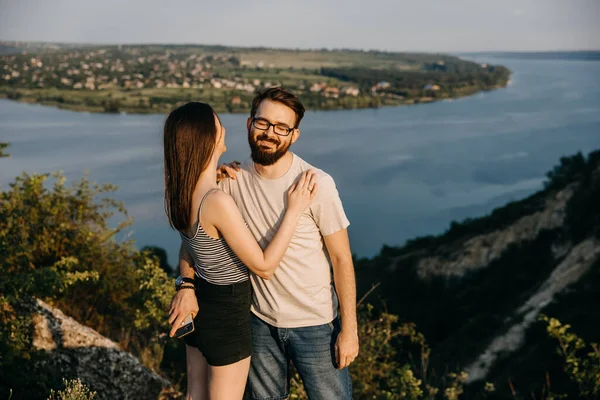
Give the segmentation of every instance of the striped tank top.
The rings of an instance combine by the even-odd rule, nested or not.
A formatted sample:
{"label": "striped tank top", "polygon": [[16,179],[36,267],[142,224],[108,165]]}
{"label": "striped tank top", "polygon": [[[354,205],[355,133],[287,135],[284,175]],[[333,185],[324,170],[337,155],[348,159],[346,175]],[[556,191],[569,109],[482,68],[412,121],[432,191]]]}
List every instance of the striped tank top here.
{"label": "striped tank top", "polygon": [[212,192],[220,189],[211,189],[204,196],[199,206],[197,227],[195,235],[189,238],[181,232],[179,232],[184,246],[193,259],[196,275],[212,284],[219,285],[228,285],[244,281],[249,279],[249,273],[247,268],[235,253],[231,249],[223,238],[216,239],[209,236],[203,229],[200,223],[200,217],[203,204],[208,195]]}

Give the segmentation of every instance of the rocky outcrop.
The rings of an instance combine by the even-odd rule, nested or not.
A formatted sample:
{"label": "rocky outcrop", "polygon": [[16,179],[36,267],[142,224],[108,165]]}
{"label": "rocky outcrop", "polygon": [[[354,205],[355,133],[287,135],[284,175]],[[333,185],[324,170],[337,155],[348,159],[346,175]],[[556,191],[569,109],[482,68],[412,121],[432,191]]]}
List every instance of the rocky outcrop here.
{"label": "rocky outcrop", "polygon": [[164,387],[170,386],[169,382],[146,367],[133,355],[120,349],[118,345],[92,329],[81,324],[66,315],[59,310],[38,299],[30,308],[34,325],[33,345],[36,349],[46,351],[48,355],[42,364],[35,367],[43,369],[51,369],[71,378],[76,377],[93,390],[97,392],[96,399],[117,399],[156,400]]}
{"label": "rocky outcrop", "polygon": [[[527,241],[535,240],[542,231],[552,229],[563,229],[566,212],[566,206],[577,188],[575,183],[547,198],[543,210],[521,217],[505,228],[457,242],[454,245],[436,249],[436,253],[444,255],[422,256],[417,265],[417,273],[422,278],[427,278],[432,276],[461,277],[472,271],[485,268],[493,261],[500,258],[510,245]],[[517,350],[524,344],[526,331],[537,319],[540,313],[553,299],[555,295],[562,292],[570,285],[577,282],[583,275],[600,257],[600,242],[592,237],[575,245],[567,241],[558,241],[552,244],[552,252],[557,265],[547,279],[506,321],[519,321],[507,326],[505,332],[492,339],[484,350],[466,369],[468,376],[468,382],[484,379],[499,357]]]}
{"label": "rocky outcrop", "polygon": [[568,286],[578,281],[600,256],[600,243],[594,239],[587,239],[574,247],[559,265],[553,271],[549,277],[533,295],[520,307],[516,310],[515,315],[523,319],[509,327],[505,333],[493,339],[485,351],[470,365],[466,369],[468,376],[468,382],[484,379],[497,358],[503,353],[515,351],[523,345],[526,331],[536,320],[542,309],[550,303],[555,295],[561,292]]}
{"label": "rocky outcrop", "polygon": [[440,253],[450,253],[450,255],[425,257],[421,258],[418,264],[417,271],[421,278],[432,276],[462,276],[471,271],[485,267],[491,262],[499,258],[506,249],[512,244],[535,239],[542,230],[557,228],[562,226],[564,221],[566,204],[573,194],[574,187],[569,187],[557,193],[546,201],[544,209],[519,219],[506,228],[482,235],[476,236],[461,243],[460,248],[456,250],[448,251],[439,248]]}

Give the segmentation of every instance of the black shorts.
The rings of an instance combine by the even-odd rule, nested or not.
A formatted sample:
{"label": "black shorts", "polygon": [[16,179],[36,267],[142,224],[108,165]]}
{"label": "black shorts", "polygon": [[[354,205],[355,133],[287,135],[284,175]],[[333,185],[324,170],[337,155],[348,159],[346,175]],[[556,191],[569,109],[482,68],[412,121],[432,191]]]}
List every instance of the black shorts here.
{"label": "black shorts", "polygon": [[198,277],[196,292],[199,307],[199,311],[194,320],[195,330],[184,337],[185,343],[200,350],[211,366],[221,366],[231,364],[246,358],[251,355],[252,342],[250,324],[250,305],[252,293],[252,287],[249,279],[245,281],[229,285],[214,285]]}

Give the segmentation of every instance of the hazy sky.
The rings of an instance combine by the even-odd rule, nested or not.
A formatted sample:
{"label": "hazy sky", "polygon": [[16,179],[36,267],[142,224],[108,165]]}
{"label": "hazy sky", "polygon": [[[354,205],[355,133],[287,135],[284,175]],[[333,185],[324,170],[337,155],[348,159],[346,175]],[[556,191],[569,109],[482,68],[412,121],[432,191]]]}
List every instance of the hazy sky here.
{"label": "hazy sky", "polygon": [[413,0],[279,0],[275,1],[223,0],[210,1],[196,0],[173,1],[171,6],[164,0],[0,0],[0,40],[20,40],[101,43],[187,43],[296,48],[346,48],[403,51],[438,51],[451,52],[497,50],[535,50],[600,49],[600,0]]}

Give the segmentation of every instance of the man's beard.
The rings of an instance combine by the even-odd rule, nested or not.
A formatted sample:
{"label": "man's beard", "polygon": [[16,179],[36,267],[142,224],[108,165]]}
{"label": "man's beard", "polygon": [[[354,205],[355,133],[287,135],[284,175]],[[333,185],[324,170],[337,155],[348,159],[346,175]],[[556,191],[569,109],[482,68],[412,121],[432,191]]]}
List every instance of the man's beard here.
{"label": "man's beard", "polygon": [[277,141],[269,138],[268,136],[264,134],[258,137],[255,142],[252,138],[250,132],[248,135],[248,140],[251,151],[251,157],[253,161],[257,164],[265,166],[271,165],[275,163],[286,154],[292,142],[283,145],[283,147],[279,148],[276,147],[276,151],[266,150],[262,149],[258,143],[258,141],[274,143],[278,147],[282,141]]}

